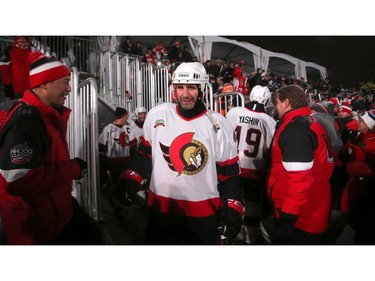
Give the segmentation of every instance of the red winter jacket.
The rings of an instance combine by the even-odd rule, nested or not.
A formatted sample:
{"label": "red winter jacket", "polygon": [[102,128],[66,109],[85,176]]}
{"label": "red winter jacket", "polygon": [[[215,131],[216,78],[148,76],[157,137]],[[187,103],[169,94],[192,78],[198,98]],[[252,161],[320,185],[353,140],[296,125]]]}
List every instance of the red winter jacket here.
{"label": "red winter jacket", "polygon": [[4,85],[10,85],[12,84],[11,67],[11,61],[5,62],[0,61],[0,83]]}
{"label": "red winter jacket", "polygon": [[[358,197],[365,194],[367,188],[373,189],[375,186],[375,133],[370,132],[368,133],[361,133],[354,144],[349,144],[347,152],[350,154],[350,159],[346,166],[346,171],[348,176],[341,200],[341,211],[345,213],[349,213],[355,204]],[[369,198],[369,200],[374,200],[374,198]]]}
{"label": "red winter jacket", "polygon": [[333,168],[332,158],[328,158],[328,152],[323,136],[325,133],[324,129],[318,122],[306,116],[311,114],[310,108],[301,108],[287,112],[280,121],[276,130],[271,148],[271,167],[268,180],[268,194],[273,204],[276,217],[279,217],[281,211],[288,214],[297,215],[298,218],[294,226],[310,233],[316,234],[324,232],[328,226],[330,210],[331,192],[329,181]]}
{"label": "red winter jacket", "polygon": [[1,150],[0,155],[0,214],[6,238],[8,244],[36,244],[46,242],[56,237],[62,230],[71,218],[72,214],[72,205],[71,200],[72,180],[80,177],[80,168],[77,160],[71,160],[66,137],[68,120],[70,113],[70,109],[63,107],[60,114],[56,109],[46,105],[35,95],[29,91],[25,91],[22,101],[0,133]]}
{"label": "red winter jacket", "polygon": [[12,81],[14,93],[19,94],[23,94],[24,91],[30,89],[30,84],[29,73],[30,69],[29,54],[31,53],[31,49],[24,49],[16,47],[13,47],[9,52],[11,60],[12,70],[11,68]]}

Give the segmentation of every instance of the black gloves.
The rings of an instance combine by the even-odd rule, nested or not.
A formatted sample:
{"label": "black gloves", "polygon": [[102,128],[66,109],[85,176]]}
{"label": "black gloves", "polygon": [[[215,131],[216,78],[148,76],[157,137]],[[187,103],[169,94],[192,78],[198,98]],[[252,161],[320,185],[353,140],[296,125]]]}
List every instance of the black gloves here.
{"label": "black gloves", "polygon": [[221,237],[223,243],[229,245],[231,245],[239,232],[240,232],[243,222],[241,215],[234,209],[225,205],[223,207],[219,209],[218,216],[218,233]]}
{"label": "black gloves", "polygon": [[295,229],[294,224],[297,220],[298,216],[296,215],[289,214],[282,212],[280,212],[280,217],[276,222],[276,237],[279,241],[280,243],[285,244],[291,244],[292,242]]}
{"label": "black gloves", "polygon": [[80,167],[80,177],[77,179],[81,179],[83,176],[87,171],[87,162],[77,157],[73,159],[76,160],[78,163]]}

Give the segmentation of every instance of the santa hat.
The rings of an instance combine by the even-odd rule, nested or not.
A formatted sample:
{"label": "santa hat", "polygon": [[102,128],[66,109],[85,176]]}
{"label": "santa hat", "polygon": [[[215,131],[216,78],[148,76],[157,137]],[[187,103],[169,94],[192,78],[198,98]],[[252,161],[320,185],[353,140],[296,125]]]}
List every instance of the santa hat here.
{"label": "santa hat", "polygon": [[375,110],[369,110],[371,111],[367,111],[361,116],[360,117],[372,132],[375,128]]}
{"label": "santa hat", "polygon": [[115,118],[118,119],[122,118],[123,117],[128,114],[128,111],[126,109],[119,107],[118,106],[115,110]]}
{"label": "santa hat", "polygon": [[70,76],[70,72],[68,68],[54,57],[50,56],[48,57],[44,55],[39,51],[31,52],[29,56],[30,68],[30,89],[35,88],[42,84],[54,81],[63,77]]}
{"label": "santa hat", "polygon": [[350,106],[346,105],[341,105],[339,108],[339,112],[346,112],[350,114],[351,116],[352,114],[352,108]]}

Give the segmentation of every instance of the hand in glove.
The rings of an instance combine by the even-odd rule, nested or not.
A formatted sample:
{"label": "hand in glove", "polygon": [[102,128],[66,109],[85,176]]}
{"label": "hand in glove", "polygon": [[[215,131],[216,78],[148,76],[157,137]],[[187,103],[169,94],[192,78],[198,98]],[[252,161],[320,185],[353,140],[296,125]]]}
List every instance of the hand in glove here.
{"label": "hand in glove", "polygon": [[276,237],[281,243],[285,244],[289,244],[291,243],[294,232],[295,229],[294,224],[297,220],[298,216],[282,212],[280,213],[280,217],[276,222]]}
{"label": "hand in glove", "polygon": [[219,209],[218,216],[218,225],[217,229],[223,243],[228,245],[232,244],[235,238],[240,231],[243,224],[242,216],[241,215],[238,211],[233,208],[229,207],[224,202],[224,206]]}
{"label": "hand in glove", "polygon": [[78,163],[80,167],[80,175],[78,179],[81,179],[83,176],[87,171],[87,162],[77,157],[73,159],[76,160]]}

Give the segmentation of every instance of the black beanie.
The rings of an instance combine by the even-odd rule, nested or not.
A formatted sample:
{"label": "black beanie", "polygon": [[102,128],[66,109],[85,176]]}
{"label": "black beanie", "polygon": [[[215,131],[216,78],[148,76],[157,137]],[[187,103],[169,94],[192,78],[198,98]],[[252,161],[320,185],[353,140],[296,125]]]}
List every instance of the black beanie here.
{"label": "black beanie", "polygon": [[117,107],[115,111],[115,118],[118,119],[122,118],[123,117],[128,114],[128,111],[126,109],[119,107]]}

